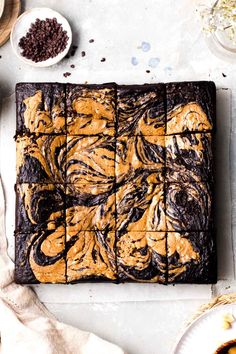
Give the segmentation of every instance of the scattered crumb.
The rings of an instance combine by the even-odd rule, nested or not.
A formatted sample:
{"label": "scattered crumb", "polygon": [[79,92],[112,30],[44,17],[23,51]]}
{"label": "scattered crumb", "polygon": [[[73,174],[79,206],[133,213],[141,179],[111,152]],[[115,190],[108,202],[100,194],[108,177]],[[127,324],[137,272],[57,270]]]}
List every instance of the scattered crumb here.
{"label": "scattered crumb", "polygon": [[73,64],[70,65],[71,68],[75,68],[75,65]]}
{"label": "scattered crumb", "polygon": [[89,42],[89,43],[93,43],[94,41],[94,39],[90,39]]}
{"label": "scattered crumb", "polygon": [[150,70],[146,70],[146,73],[150,73]]}
{"label": "scattered crumb", "polygon": [[88,83],[87,79],[84,83],[84,84],[88,84]]}
{"label": "scattered crumb", "polygon": [[225,287],[225,290],[227,290],[231,288],[230,284],[229,286]]}
{"label": "scattered crumb", "polygon": [[86,52],[84,51],[83,52],[82,50],[81,55],[83,58],[86,54]]}
{"label": "scattered crumb", "polygon": [[105,62],[106,60],[107,59],[103,57],[101,60],[101,62]]}
{"label": "scattered crumb", "polygon": [[233,323],[235,320],[234,316],[231,314],[225,314],[223,317],[223,322],[222,326],[224,330],[227,330],[231,328]]}
{"label": "scattered crumb", "polygon": [[67,77],[71,75],[71,73],[70,72],[66,72],[62,74],[64,75],[62,76]]}
{"label": "scattered crumb", "polygon": [[227,77],[227,75],[223,73],[222,74],[223,77]]}
{"label": "scattered crumb", "polygon": [[2,58],[1,54],[0,56],[0,60]]}

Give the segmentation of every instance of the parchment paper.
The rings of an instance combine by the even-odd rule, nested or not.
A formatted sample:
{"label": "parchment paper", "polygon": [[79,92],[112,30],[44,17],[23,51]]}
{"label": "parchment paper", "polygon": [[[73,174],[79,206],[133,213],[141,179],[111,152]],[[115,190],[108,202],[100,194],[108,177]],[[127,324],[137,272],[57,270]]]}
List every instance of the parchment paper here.
{"label": "parchment paper", "polygon": [[[56,285],[42,284],[33,286],[39,297],[45,303],[49,303],[53,302],[62,303],[87,303],[133,301],[175,300],[192,299],[208,299],[212,296],[213,287],[210,285],[174,285],[166,286],[155,284],[136,284],[134,283],[117,285],[105,283],[85,283],[73,285]],[[217,92],[217,122],[216,145],[216,168],[217,174],[216,183],[217,237],[219,272],[219,279],[224,280],[230,280],[234,279],[234,269],[232,239],[231,206],[230,168],[229,157],[230,142],[231,130],[231,92],[227,89],[219,89]],[[14,259],[14,239],[15,203],[14,185],[15,181],[15,143],[13,139],[15,132],[15,99],[13,95],[3,100],[0,119],[1,123],[0,138],[0,170],[6,196],[6,222],[9,254]]]}

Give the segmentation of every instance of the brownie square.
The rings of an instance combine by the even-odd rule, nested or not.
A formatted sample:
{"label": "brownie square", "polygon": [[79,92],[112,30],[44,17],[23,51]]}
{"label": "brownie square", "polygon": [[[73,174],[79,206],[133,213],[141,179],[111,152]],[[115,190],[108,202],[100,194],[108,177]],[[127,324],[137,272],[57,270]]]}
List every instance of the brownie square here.
{"label": "brownie square", "polygon": [[166,232],[143,232],[137,231],[135,232],[128,232],[121,235],[118,234],[117,243],[117,260],[119,281],[125,281],[152,282],[165,283],[167,279],[167,260],[166,237]]}
{"label": "brownie square", "polygon": [[60,230],[64,228],[65,224],[65,199],[64,186],[59,184],[25,184],[16,184],[16,231],[24,234],[25,233],[37,230]]}
{"label": "brownie square", "polygon": [[17,179],[17,183],[61,183],[65,182],[66,147],[66,136],[62,135],[39,135],[41,136],[31,135],[29,136],[25,135],[23,136],[18,136],[16,140],[16,159]]}
{"label": "brownie square", "polygon": [[66,283],[66,272],[65,249],[65,229],[60,230],[40,230],[29,233],[16,233],[15,238],[15,281],[22,284],[45,283]]}
{"label": "brownie square", "polygon": [[164,204],[164,184],[150,184],[146,181],[142,179],[142,175],[131,182],[120,184],[122,185],[117,186],[116,201],[116,214],[117,212],[116,225],[117,231],[122,234],[131,231],[165,231],[166,229],[165,202]]}
{"label": "brownie square", "polygon": [[115,193],[114,189],[107,189],[107,185],[68,184],[66,191],[66,224],[67,234],[72,235],[76,234],[80,231],[91,231],[95,230],[108,231],[115,231]]}
{"label": "brownie square", "polygon": [[21,134],[25,132],[29,133],[58,134],[65,133],[65,85],[57,83],[20,83],[16,85],[17,123],[16,121],[17,133]]}
{"label": "brownie square", "polygon": [[116,141],[116,161],[115,168],[116,180],[118,184],[124,181],[130,181],[140,175],[144,175],[150,183],[156,183],[164,181],[165,153],[165,136],[131,136],[133,137],[124,136],[122,137],[118,137]]}
{"label": "brownie square", "polygon": [[201,232],[169,232],[167,235],[168,261],[168,282],[187,283],[216,283],[217,279],[217,263],[215,239],[213,232],[203,231]]}
{"label": "brownie square", "polygon": [[204,231],[211,230],[212,226],[212,187],[210,183],[167,183],[165,191],[166,203],[166,221],[167,231]]}
{"label": "brownie square", "polygon": [[198,182],[213,181],[213,170],[212,141],[212,137],[211,133],[198,133],[194,134],[173,135],[165,137],[166,153],[166,181],[171,182]]}
{"label": "brownie square", "polygon": [[214,82],[200,81],[198,82],[178,82],[166,84],[167,114],[166,131],[167,135],[188,132],[197,132],[210,131],[215,128],[216,116],[216,88]]}
{"label": "brownie square", "polygon": [[117,108],[118,130],[118,136],[128,136],[141,135],[148,136],[165,135],[165,88],[164,84],[146,84],[144,85],[136,85],[118,86],[117,91]]}
{"label": "brownie square", "polygon": [[67,102],[67,133],[70,135],[95,135],[100,134],[114,136],[115,132],[116,115],[115,112],[116,92],[114,84],[90,85],[83,85],[67,84],[66,92]]}
{"label": "brownie square", "polygon": [[81,231],[73,235],[67,232],[67,281],[71,283],[89,279],[92,280],[116,280],[117,276],[115,250],[115,232],[95,231]]}
{"label": "brownie square", "polygon": [[67,164],[66,162],[67,170],[67,178],[66,176],[67,183],[74,184],[80,183],[78,184],[101,185],[99,184],[107,185],[108,190],[112,188],[115,180],[115,138],[113,137],[99,135],[101,136],[67,136]]}

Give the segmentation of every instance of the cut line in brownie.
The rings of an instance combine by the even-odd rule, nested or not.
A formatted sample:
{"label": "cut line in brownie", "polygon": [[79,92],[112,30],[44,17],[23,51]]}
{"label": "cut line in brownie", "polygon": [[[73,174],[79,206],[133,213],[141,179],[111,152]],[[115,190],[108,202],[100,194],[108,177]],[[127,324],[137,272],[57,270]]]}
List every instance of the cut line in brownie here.
{"label": "cut line in brownie", "polygon": [[65,232],[62,230],[59,231],[55,230],[40,230],[29,233],[16,233],[15,238],[15,282],[23,284],[46,283],[66,283],[66,272],[65,249]]}
{"label": "cut line in brownie", "polygon": [[112,136],[115,136],[116,114],[115,110],[116,104],[116,84],[86,85],[67,84],[66,88],[67,106],[67,131],[68,135],[95,135],[100,134]]}
{"label": "cut line in brownie", "polygon": [[118,127],[117,136],[123,136],[146,135],[150,136],[163,135],[165,134],[165,84],[146,84],[144,85],[122,85],[117,87],[117,121]]}
{"label": "cut line in brownie", "polygon": [[72,282],[73,283],[86,280],[102,280],[113,281],[117,280],[116,260],[115,253],[115,232],[97,231],[82,231],[72,234],[67,233],[67,279],[68,283]]}
{"label": "cut line in brownie", "polygon": [[187,132],[196,132],[211,131],[215,129],[216,119],[216,88],[214,82],[201,81],[196,82],[175,82],[166,84],[166,104],[167,112],[166,135]]}
{"label": "cut line in brownie", "polygon": [[121,235],[117,234],[117,253],[118,275],[120,281],[130,281],[162,283],[166,283],[167,279],[167,260],[166,237],[166,232],[160,232],[134,231],[136,232],[126,232]]}
{"label": "cut line in brownie", "polygon": [[58,83],[20,83],[16,85],[16,104],[17,108],[16,125],[16,130],[17,134],[27,133],[34,134],[61,134],[66,132],[65,125],[65,106],[66,102],[65,97],[65,85]]}
{"label": "cut line in brownie", "polygon": [[168,282],[170,283],[174,282],[181,283],[199,283],[203,284],[216,283],[217,279],[217,264],[216,247],[214,233],[211,231],[203,231],[199,232],[168,232],[167,235],[168,263]]}
{"label": "cut line in brownie", "polygon": [[66,147],[66,136],[62,135],[42,135],[38,136],[34,135],[25,135],[16,137],[16,155],[17,183],[65,183]]}
{"label": "cut line in brownie", "polygon": [[64,185],[60,184],[30,184],[25,183],[15,185],[16,195],[16,231],[22,233],[26,233],[38,230],[56,230],[60,231],[65,228],[65,194]]}
{"label": "cut line in brownie", "polygon": [[166,153],[166,182],[208,182],[213,181],[213,166],[212,143],[212,133],[197,133],[195,134],[172,135],[165,137]]}

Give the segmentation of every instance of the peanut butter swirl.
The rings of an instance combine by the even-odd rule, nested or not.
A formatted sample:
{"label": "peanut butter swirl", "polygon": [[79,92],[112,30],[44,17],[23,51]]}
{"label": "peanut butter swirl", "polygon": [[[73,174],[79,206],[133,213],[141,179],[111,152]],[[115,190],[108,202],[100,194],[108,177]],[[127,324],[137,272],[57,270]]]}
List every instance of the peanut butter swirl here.
{"label": "peanut butter swirl", "polygon": [[212,199],[211,186],[207,183],[194,183],[190,184],[186,183],[169,183],[166,188],[166,225],[168,231],[193,231],[210,230],[212,223]]}
{"label": "peanut butter swirl", "polygon": [[63,84],[39,84],[18,84],[16,93],[18,121],[17,122],[17,132],[21,133],[25,132],[35,134],[41,133],[44,134],[56,134],[65,132],[65,92]]}
{"label": "peanut butter swirl", "polygon": [[17,155],[16,163],[17,181],[19,183],[63,183],[65,180],[66,148],[66,137],[62,135],[54,136],[47,135],[37,136],[18,136],[16,141]]}
{"label": "peanut butter swirl", "polygon": [[165,131],[165,118],[164,99],[165,89],[163,84],[156,85],[148,85],[120,86],[117,91],[117,106],[118,128],[118,136],[129,136],[140,135],[153,136],[164,135]]}
{"label": "peanut butter swirl", "polygon": [[119,276],[121,280],[131,280],[151,282],[160,282],[162,283],[166,281],[166,239],[165,232],[141,232],[137,231],[135,232],[128,232],[119,237],[117,243],[117,256]]}
{"label": "peanut butter swirl", "polygon": [[67,131],[69,135],[95,135],[99,134],[113,136],[115,135],[115,89],[112,84],[108,86],[104,85],[95,86],[91,85],[90,86],[76,85],[67,85]]}
{"label": "peanut butter swirl", "polygon": [[166,136],[165,140],[166,150],[166,180],[169,182],[199,182],[212,181],[213,177],[212,164],[213,159],[212,152],[212,138],[210,133],[201,134],[198,133],[194,134],[190,134]]}

